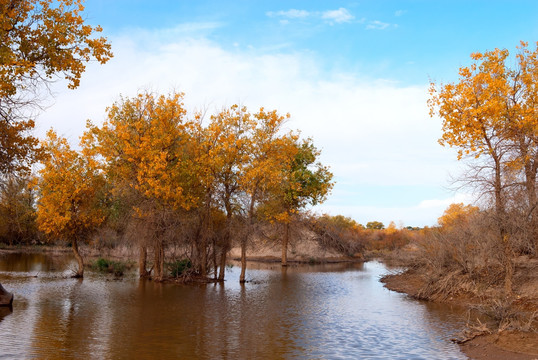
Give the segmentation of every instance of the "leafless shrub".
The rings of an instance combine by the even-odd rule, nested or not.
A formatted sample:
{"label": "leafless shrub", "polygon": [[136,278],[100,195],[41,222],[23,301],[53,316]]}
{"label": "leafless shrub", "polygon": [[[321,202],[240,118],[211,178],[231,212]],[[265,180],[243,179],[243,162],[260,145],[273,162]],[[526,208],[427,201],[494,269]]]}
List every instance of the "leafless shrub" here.
{"label": "leafless shrub", "polygon": [[315,235],[315,237],[321,248],[333,250],[345,255],[350,256],[363,252],[365,248],[365,244],[360,235],[360,231],[357,226],[349,222],[341,221],[336,217],[323,216],[315,218],[315,217],[309,219],[308,226]]}
{"label": "leafless shrub", "polygon": [[494,266],[495,241],[492,242],[493,234],[486,215],[479,214],[474,217],[449,228],[440,228],[431,230],[417,242],[419,250],[419,254],[417,258],[421,265],[427,267],[434,273],[440,273],[456,270],[473,278],[487,271],[487,267]]}
{"label": "leafless shrub", "polygon": [[530,313],[518,310],[515,307],[512,299],[506,298],[497,298],[489,301],[483,304],[472,307],[477,311],[492,321],[492,325],[491,326],[499,332],[506,330],[533,331],[537,330],[533,327],[536,320],[538,320],[538,313],[537,311]]}
{"label": "leafless shrub", "polygon": [[491,330],[488,328],[487,324],[483,323],[477,318],[475,322],[467,322],[466,326],[459,335],[458,337],[451,339],[451,341],[458,344],[462,344],[467,342],[477,337],[482,335],[491,334]]}

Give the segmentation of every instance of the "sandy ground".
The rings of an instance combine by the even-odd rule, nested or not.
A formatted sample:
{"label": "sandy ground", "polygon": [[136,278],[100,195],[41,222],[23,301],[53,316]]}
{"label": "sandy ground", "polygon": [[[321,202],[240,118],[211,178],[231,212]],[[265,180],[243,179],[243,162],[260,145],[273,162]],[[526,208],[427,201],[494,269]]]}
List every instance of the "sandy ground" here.
{"label": "sandy ground", "polygon": [[[299,242],[290,242],[288,249],[288,254],[287,258],[289,262],[339,262],[360,260],[360,258],[354,258],[346,257],[334,251],[328,249],[324,249],[319,246],[318,242],[312,239],[304,238]],[[281,261],[282,251],[280,243],[259,240],[251,244],[247,250],[247,259],[250,261],[276,262]],[[230,252],[230,258],[235,260],[240,258],[240,247],[233,247]]]}
{"label": "sandy ground", "polygon": [[508,332],[504,332],[500,334],[495,334],[478,337],[460,346],[463,352],[472,359],[483,360],[481,359],[496,360],[506,360],[510,359],[517,360],[538,360],[538,334],[534,333]]}

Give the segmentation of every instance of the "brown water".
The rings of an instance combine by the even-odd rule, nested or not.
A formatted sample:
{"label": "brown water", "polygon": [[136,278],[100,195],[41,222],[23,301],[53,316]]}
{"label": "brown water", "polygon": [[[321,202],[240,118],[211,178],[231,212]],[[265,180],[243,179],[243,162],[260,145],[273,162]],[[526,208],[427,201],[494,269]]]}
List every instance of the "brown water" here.
{"label": "brown water", "polygon": [[226,283],[193,286],[154,283],[138,280],[134,273],[121,280],[87,271],[84,280],[68,279],[70,268],[74,267],[73,261],[41,254],[11,254],[0,257],[0,283],[15,294],[13,312],[0,308],[0,358],[97,359],[314,359],[463,359],[467,358],[448,339],[462,326],[460,313],[447,307],[418,302],[384,288],[378,280],[387,270],[381,263],[371,262],[360,265],[324,265],[292,267],[283,272],[277,265],[271,269],[248,269],[248,278],[252,281],[243,286],[238,285],[239,268],[229,268]]}

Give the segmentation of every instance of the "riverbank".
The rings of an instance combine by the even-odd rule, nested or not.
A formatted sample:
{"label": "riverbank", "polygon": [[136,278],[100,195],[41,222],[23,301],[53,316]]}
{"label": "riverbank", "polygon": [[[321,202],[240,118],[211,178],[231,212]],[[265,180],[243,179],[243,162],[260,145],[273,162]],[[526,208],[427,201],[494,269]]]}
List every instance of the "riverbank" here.
{"label": "riverbank", "polygon": [[381,280],[389,290],[407,294],[413,298],[460,306],[468,309],[468,329],[462,329],[461,336],[454,340],[460,343],[461,350],[472,359],[483,360],[499,360],[504,359],[525,360],[538,359],[538,292],[538,260],[521,257],[516,262],[514,277],[514,298],[509,300],[502,298],[500,289],[492,287],[475,291],[458,291],[451,294],[429,294],[426,290],[431,280],[424,271],[410,268],[406,271],[384,276]]}

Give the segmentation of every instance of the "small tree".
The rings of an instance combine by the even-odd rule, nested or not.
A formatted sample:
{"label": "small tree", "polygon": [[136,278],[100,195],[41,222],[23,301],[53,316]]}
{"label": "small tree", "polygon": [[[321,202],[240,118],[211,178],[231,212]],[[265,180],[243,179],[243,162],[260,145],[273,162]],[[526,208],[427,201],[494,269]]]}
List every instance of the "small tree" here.
{"label": "small tree", "polygon": [[270,111],[261,108],[258,112],[252,115],[252,121],[247,143],[248,158],[241,167],[239,184],[243,197],[243,206],[242,210],[246,223],[246,230],[241,239],[241,267],[240,282],[245,282],[246,266],[246,248],[256,221],[258,206],[272,197],[273,190],[280,184],[283,164],[290,158],[289,154],[294,148],[293,144],[297,137],[292,134],[279,134],[285,121],[289,118],[289,114],[283,116],[278,114],[276,110]]}
{"label": "small tree", "polygon": [[475,206],[469,205],[465,205],[462,203],[453,203],[445,210],[442,216],[438,218],[438,223],[441,227],[445,228],[449,228],[457,226],[463,222],[467,221],[471,216],[476,214],[479,212],[479,208]]}
{"label": "small tree", "polygon": [[510,68],[507,64],[509,57],[509,51],[497,49],[471,55],[473,62],[470,66],[460,68],[458,82],[443,85],[438,88],[432,82],[430,91],[431,95],[429,102],[431,116],[439,116],[443,122],[443,134],[439,142],[458,149],[458,159],[467,159],[470,165],[469,170],[464,176],[464,183],[478,189],[481,196],[491,197],[493,204],[493,217],[497,232],[497,242],[503,250],[501,257],[505,270],[505,291],[508,295],[512,290],[513,260],[514,255],[509,220],[510,205],[509,201],[511,189],[516,189],[523,184],[528,194],[528,216],[532,217],[536,204],[535,184],[538,167],[535,106],[536,102],[536,52],[528,52],[526,43],[522,43],[522,53],[516,57],[516,68]]}
{"label": "small tree", "polygon": [[146,270],[147,245],[149,240],[154,249],[154,280],[162,280],[164,273],[164,239],[162,232],[169,228],[170,211],[175,210],[188,209],[198,202],[198,197],[192,192],[197,189],[197,167],[193,157],[195,142],[190,136],[190,123],[185,120],[186,111],[182,103],[183,93],[173,93],[168,96],[155,96],[150,93],[144,93],[132,98],[122,99],[107,109],[108,114],[107,119],[101,128],[88,124],[89,128],[85,135],[85,140],[95,153],[102,157],[106,174],[111,183],[113,195],[127,200],[131,215],[146,224],[153,232],[149,239],[140,238],[140,276],[149,275]]}
{"label": "small tree", "polygon": [[384,224],[382,222],[376,221],[371,221],[366,224],[366,228],[372,230],[381,230],[385,228]]}
{"label": "small tree", "polygon": [[317,160],[320,154],[314,145],[311,139],[307,139],[301,142],[296,142],[287,153],[288,160],[280,163],[279,169],[280,173],[278,176],[279,182],[271,190],[268,201],[270,217],[283,225],[284,229],[284,233],[282,239],[282,257],[281,262],[282,266],[287,266],[287,251],[290,235],[290,224],[295,214],[302,210],[309,205],[316,205],[325,201],[333,185],[331,172]]}
{"label": "small tree", "polygon": [[221,209],[225,215],[224,228],[218,241],[215,241],[213,249],[215,264],[217,247],[219,251],[219,261],[220,271],[218,275],[218,280],[224,280],[227,254],[231,246],[234,218],[239,215],[241,207],[238,200],[240,189],[240,183],[241,171],[248,160],[248,153],[250,141],[248,137],[251,133],[253,123],[250,115],[245,107],[234,105],[228,109],[224,109],[215,115],[211,116],[210,121],[206,127],[197,126],[197,130],[199,142],[197,160],[200,185],[202,189],[204,201],[201,211],[204,228],[201,232],[203,247],[207,246],[206,240],[210,232],[209,227],[214,223],[216,219],[209,218],[222,213],[214,209]]}
{"label": "small tree", "polygon": [[47,133],[47,139],[44,145],[47,155],[43,163],[44,167],[40,172],[40,178],[38,184],[39,193],[37,222],[41,231],[56,239],[70,241],[74,255],[78,263],[78,269],[74,277],[83,277],[84,267],[84,262],[79,252],[78,246],[80,241],[84,241],[104,220],[104,178],[93,158],[83,153],[79,153],[71,149],[66,139],[57,136],[55,132],[51,130]]}

